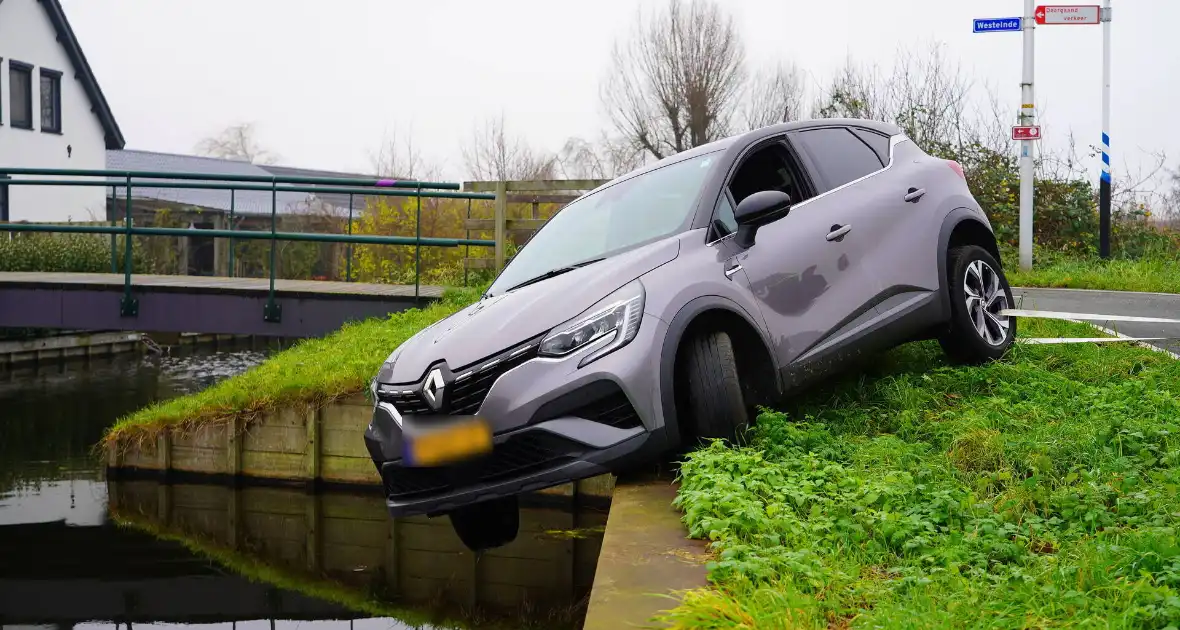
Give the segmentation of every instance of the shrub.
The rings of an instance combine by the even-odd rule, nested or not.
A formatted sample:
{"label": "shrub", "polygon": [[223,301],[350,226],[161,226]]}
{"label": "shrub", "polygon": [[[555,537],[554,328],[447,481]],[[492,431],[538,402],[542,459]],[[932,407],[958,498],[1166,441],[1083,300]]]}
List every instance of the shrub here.
{"label": "shrub", "polygon": [[[103,235],[79,234],[11,233],[6,235],[0,234],[0,271],[72,272],[81,273],[94,273],[111,272],[111,253],[110,238]],[[124,242],[122,237],[116,237],[116,260],[121,269],[124,255]],[[147,265],[142,256],[133,251],[134,271],[142,271]]]}

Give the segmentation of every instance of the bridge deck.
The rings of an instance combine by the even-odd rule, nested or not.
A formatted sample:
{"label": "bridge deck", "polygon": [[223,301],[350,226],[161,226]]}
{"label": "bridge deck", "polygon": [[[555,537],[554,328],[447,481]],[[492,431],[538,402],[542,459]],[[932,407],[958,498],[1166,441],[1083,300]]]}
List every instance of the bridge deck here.
{"label": "bridge deck", "polygon": [[[186,293],[268,293],[270,280],[264,278],[236,278],[209,276],[187,276],[132,274],[132,287],[165,291],[178,289]],[[378,284],[328,281],[275,279],[275,295],[307,297],[326,297],[332,295],[346,295],[351,297],[368,296],[379,299],[392,297],[413,299],[416,288],[412,285]],[[125,279],[124,274],[92,273],[0,272],[0,285],[43,288],[97,288],[106,289],[123,287]],[[425,298],[438,298],[442,296],[443,287],[421,284],[418,295]]]}
{"label": "bridge deck", "polygon": [[415,298],[415,286],[302,280],[275,280],[276,316],[266,308],[269,301],[269,279],[260,278],[236,278],[201,276],[133,275],[131,293],[136,305],[133,313],[123,314],[124,278],[123,274],[91,273],[0,272],[0,327],[61,328],[79,330],[124,330],[146,332],[191,332],[296,337],[324,335],[349,321],[384,316],[410,308],[423,307],[442,296],[442,286],[420,285]]}

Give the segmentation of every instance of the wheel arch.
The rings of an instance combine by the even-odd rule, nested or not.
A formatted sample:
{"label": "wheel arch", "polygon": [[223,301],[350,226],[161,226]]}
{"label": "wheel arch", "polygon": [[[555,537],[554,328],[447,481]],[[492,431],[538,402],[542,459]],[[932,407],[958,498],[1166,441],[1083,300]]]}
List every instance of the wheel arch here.
{"label": "wheel arch", "polygon": [[695,298],[683,305],[670,322],[662,344],[659,379],[663,417],[670,445],[681,445],[683,433],[677,408],[683,393],[676,391],[676,367],[686,340],[700,330],[723,330],[730,335],[739,366],[739,378],[752,372],[756,377],[750,384],[762,397],[782,395],[783,387],[781,376],[774,361],[770,343],[754,318],[742,306],[722,296],[709,295]]}
{"label": "wheel arch", "polygon": [[940,228],[938,258],[939,295],[944,318],[949,318],[951,311],[947,268],[950,250],[957,246],[974,244],[984,248],[1000,263],[1000,254],[994,234],[986,220],[975,211],[961,207],[949,212]]}

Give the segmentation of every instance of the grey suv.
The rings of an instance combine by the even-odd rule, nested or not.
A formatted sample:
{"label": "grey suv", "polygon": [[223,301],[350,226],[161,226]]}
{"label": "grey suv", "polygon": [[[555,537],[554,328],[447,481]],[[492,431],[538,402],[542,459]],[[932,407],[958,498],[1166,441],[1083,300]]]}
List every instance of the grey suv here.
{"label": "grey suv", "polygon": [[610,471],[702,438],[732,436],[752,419],[754,406],[772,402],[863,355],[912,340],[937,338],[950,356],[964,362],[999,358],[1015,338],[1015,321],[999,313],[1013,303],[990,224],[970,193],[959,164],[928,155],[893,125],[858,119],[823,119],[775,125],[714,142],[669,157],[609,182],[569,204],[545,224],[506,266],[480,301],[422,331],[393,350],[371,385],[375,404],[365,443],[382,476],[390,514],[450,513],[457,529],[465,523],[487,528],[498,505],[514,506],[515,495]]}

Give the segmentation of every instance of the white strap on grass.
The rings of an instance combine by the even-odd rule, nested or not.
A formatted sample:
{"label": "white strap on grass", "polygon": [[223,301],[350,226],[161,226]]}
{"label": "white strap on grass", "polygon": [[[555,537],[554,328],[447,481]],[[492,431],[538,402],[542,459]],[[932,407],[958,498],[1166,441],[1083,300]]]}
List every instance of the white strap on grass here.
{"label": "white strap on grass", "polygon": [[1001,309],[998,314],[1006,316],[1068,320],[1101,321],[1118,321],[1180,324],[1180,319],[1119,315],[1109,315],[1032,310],[1014,309]]}
{"label": "white strap on grass", "polygon": [[1084,343],[1138,342],[1157,341],[1162,341],[1172,339],[1177,339],[1177,337],[1120,337],[1084,338],[1059,338],[1017,338],[1016,343],[1035,345],[1055,344]]}

